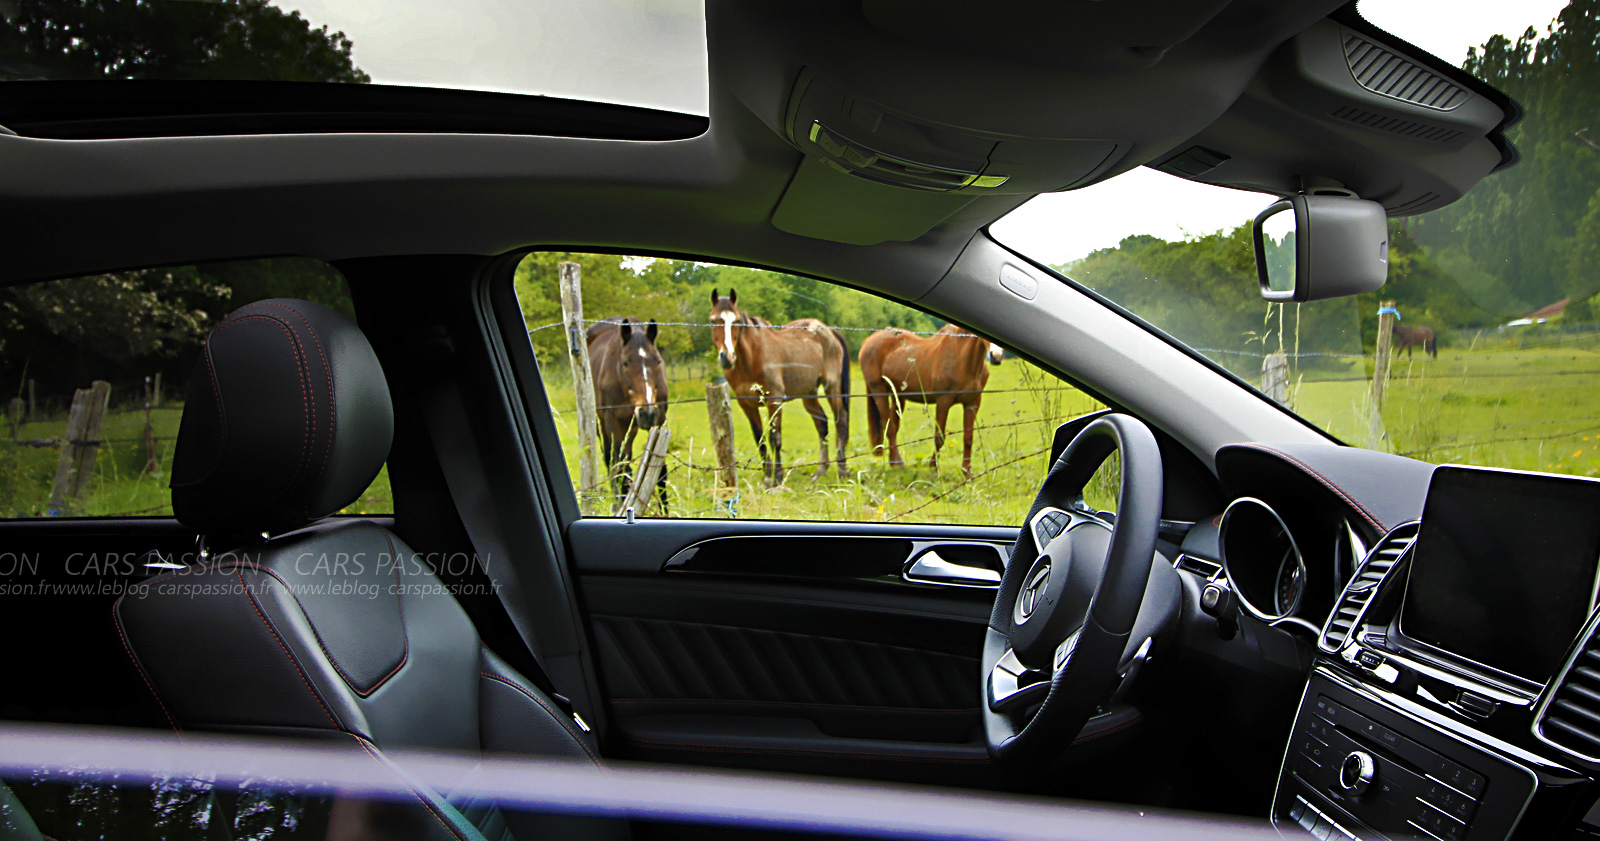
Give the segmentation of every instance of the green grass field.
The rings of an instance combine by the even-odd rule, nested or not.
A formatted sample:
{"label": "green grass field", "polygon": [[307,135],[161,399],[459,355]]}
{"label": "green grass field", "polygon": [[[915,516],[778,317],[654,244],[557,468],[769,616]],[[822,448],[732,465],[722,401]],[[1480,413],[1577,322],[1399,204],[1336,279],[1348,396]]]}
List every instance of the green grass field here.
{"label": "green grass field", "polygon": [[[690,378],[671,383],[669,473],[671,516],[890,522],[937,522],[1010,525],[1025,511],[1045,470],[1053,430],[1061,422],[1100,407],[1093,399],[1018,360],[1009,359],[992,372],[976,430],[971,481],[961,473],[961,411],[953,410],[938,470],[926,466],[932,447],[933,408],[912,404],[902,424],[901,445],[908,467],[892,468],[869,452],[865,402],[853,399],[846,479],[834,471],[813,480],[818,445],[813,425],[797,401],[784,409],[786,484],[766,489],[747,421],[735,408],[734,428],[739,488],[731,494],[715,489],[704,380]],[[1600,340],[1588,336],[1544,345],[1504,340],[1467,347],[1442,347],[1439,360],[1401,357],[1393,363],[1376,447],[1436,463],[1465,463],[1593,476],[1600,473]],[[166,484],[181,406],[168,405],[152,413],[160,471],[146,473],[143,410],[117,405],[114,393],[90,491],[66,513],[83,516],[157,516],[170,514]],[[1292,379],[1295,409],[1349,444],[1369,446],[1369,359],[1351,358]],[[0,517],[44,517],[59,456],[57,445],[26,446],[26,441],[58,439],[66,420],[62,415],[20,425],[19,444],[0,443]],[[559,361],[544,372],[569,472],[577,477],[577,450],[570,376]],[[386,471],[344,514],[383,514],[394,510]],[[597,489],[582,495],[586,512],[613,514],[611,493]],[[1112,508],[1108,475],[1091,490],[1091,503]]]}
{"label": "green grass field", "polygon": [[[111,409],[104,420],[94,474],[87,494],[70,504],[64,513],[69,516],[171,516],[167,478],[171,470],[172,449],[182,411],[182,404],[171,404],[152,410],[150,418],[160,470],[146,473],[147,455],[144,442],[145,414],[142,408],[118,405],[113,392]],[[0,443],[0,517],[45,517],[60,456],[57,440],[65,434],[66,418],[62,415],[19,425],[17,437],[22,444]],[[386,467],[358,501],[347,507],[342,514],[391,513],[393,508]],[[48,446],[27,446],[26,441],[48,441]],[[0,427],[8,435],[9,423]]]}
{"label": "green grass field", "polygon": [[[1441,347],[1438,360],[1400,357],[1393,363],[1382,414],[1380,448],[1436,463],[1461,463],[1592,476],[1600,474],[1600,341],[1588,336],[1551,345],[1523,347],[1510,339],[1471,347]],[[1346,372],[1334,375],[1347,381],[1305,381],[1298,389],[1296,407],[1301,414],[1352,445],[1368,445],[1369,360],[1352,360]]]}

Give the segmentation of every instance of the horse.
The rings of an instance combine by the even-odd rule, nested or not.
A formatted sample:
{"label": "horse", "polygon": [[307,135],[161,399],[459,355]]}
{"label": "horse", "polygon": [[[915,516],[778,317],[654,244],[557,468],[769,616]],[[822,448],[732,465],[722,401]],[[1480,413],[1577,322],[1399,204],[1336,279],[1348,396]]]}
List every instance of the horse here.
{"label": "horse", "polygon": [[948,411],[959,402],[963,408],[963,472],[971,479],[971,458],[975,420],[989,376],[988,365],[1000,365],[1005,352],[1001,347],[954,324],[948,324],[927,338],[899,328],[882,329],[869,336],[860,348],[859,359],[868,396],[868,429],[874,455],[881,454],[886,436],[890,466],[903,466],[898,446],[899,421],[906,402],[931,403],[936,407],[934,450],[927,464],[936,470],[938,454],[943,445]]}
{"label": "horse", "polygon": [[[738,307],[736,290],[730,289],[727,298],[712,289],[710,323],[719,362],[734,398],[748,419],[764,463],[763,477],[771,488],[783,483],[781,410],[785,401],[801,399],[817,430],[820,449],[819,464],[814,479],[826,475],[828,464],[828,419],[816,394],[821,388],[832,410],[837,440],[837,465],[840,478],[848,477],[845,455],[849,430],[850,357],[842,334],[815,318],[800,318],[779,327]],[[760,408],[766,406],[767,423],[761,423]],[[768,458],[768,440],[772,451]]]}
{"label": "horse", "polygon": [[[641,330],[637,319],[625,316],[596,322],[586,332],[586,336],[604,459],[620,499],[631,479],[630,465],[634,438],[639,429],[648,429],[666,423],[668,388],[664,362],[655,343],[659,327],[653,319]],[[657,487],[663,511],[667,510],[665,472]]]}
{"label": "horse", "polygon": [[1400,350],[1405,350],[1409,358],[1415,346],[1423,346],[1425,353],[1437,360],[1437,343],[1435,330],[1425,325],[1409,327],[1397,322],[1393,327],[1393,353],[1397,356]]}

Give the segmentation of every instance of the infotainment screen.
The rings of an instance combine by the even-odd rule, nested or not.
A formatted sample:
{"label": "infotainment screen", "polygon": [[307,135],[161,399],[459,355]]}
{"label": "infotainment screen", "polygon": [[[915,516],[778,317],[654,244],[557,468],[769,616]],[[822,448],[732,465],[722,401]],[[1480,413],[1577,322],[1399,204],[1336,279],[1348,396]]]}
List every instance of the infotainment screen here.
{"label": "infotainment screen", "polygon": [[1537,684],[1547,682],[1561,665],[1564,654],[1596,602],[1600,558],[1600,481],[1553,476],[1457,467],[1438,467],[1433,476],[1425,504],[1400,618],[1402,636]]}

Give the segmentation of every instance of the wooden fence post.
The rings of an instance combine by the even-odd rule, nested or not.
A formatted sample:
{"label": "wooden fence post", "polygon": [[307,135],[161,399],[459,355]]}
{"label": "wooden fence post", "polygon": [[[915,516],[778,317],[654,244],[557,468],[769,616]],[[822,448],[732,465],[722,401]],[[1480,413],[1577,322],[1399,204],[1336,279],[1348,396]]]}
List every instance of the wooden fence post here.
{"label": "wooden fence post", "polygon": [[598,424],[595,394],[583,320],[580,264],[564,260],[558,264],[558,271],[564,327],[575,395],[576,420],[579,448],[580,507],[587,511],[593,505],[584,505],[590,495],[602,490],[601,456],[596,443]]}
{"label": "wooden fence post", "polygon": [[731,408],[731,389],[725,378],[717,377],[707,383],[707,401],[714,451],[717,464],[716,474],[717,478],[716,488],[722,490],[737,489],[736,466]]}
{"label": "wooden fence post", "polygon": [[1380,301],[1380,308],[1372,384],[1372,402],[1375,409],[1381,409],[1392,351],[1392,342],[1395,314],[1384,310],[1394,310],[1396,301],[1392,300]]}
{"label": "wooden fence post", "polygon": [[76,390],[70,409],[67,426],[48,510],[52,516],[60,516],[71,502],[76,502],[87,488],[92,477],[111,386],[107,381],[95,380],[89,389]]}
{"label": "wooden fence post", "polygon": [[1289,406],[1289,370],[1287,354],[1281,351],[1267,354],[1263,361],[1262,371],[1263,375],[1261,389],[1263,393],[1283,406]]}
{"label": "wooden fence post", "polygon": [[36,418],[35,381],[33,378],[29,378],[27,382],[28,393],[27,414],[27,420],[32,423]]}
{"label": "wooden fence post", "polygon": [[144,444],[146,456],[146,462],[142,472],[149,475],[160,475],[160,464],[157,453],[151,413],[152,409],[151,403],[146,401],[145,408]]}
{"label": "wooden fence post", "polygon": [[632,507],[637,515],[643,515],[652,502],[657,485],[661,479],[671,431],[663,426],[654,426],[650,431],[632,483],[615,511],[619,517]]}
{"label": "wooden fence post", "polygon": [[1367,448],[1378,449],[1381,445],[1383,435],[1381,416],[1390,361],[1394,326],[1396,315],[1393,311],[1396,303],[1393,299],[1380,302],[1378,318],[1378,332],[1375,345],[1375,354],[1369,402],[1369,423]]}
{"label": "wooden fence post", "polygon": [[162,395],[163,391],[162,378],[162,372],[158,371],[154,374],[153,381],[153,407],[160,408],[162,404]]}

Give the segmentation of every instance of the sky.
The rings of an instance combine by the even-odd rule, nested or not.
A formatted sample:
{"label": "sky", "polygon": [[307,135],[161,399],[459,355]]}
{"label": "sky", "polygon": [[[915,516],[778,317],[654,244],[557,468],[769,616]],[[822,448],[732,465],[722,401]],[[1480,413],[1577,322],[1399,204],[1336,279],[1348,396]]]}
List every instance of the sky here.
{"label": "sky", "polygon": [[[275,6],[298,10],[315,24],[346,33],[354,43],[354,61],[378,83],[433,85],[551,95],[645,106],[705,115],[709,114],[703,0],[449,0],[275,0]],[[1273,200],[1269,196],[1198,184],[1141,167],[1102,184],[1075,191],[1039,196],[993,226],[994,234],[1009,245],[1049,264],[1063,264],[1138,233],[1170,239],[1202,235],[1248,221]],[[1499,33],[1515,38],[1531,25],[1543,33],[1567,0],[1361,0],[1359,9],[1369,21],[1459,67],[1470,48]]]}
{"label": "sky", "polygon": [[538,94],[652,107],[702,115],[709,114],[703,0],[447,0],[273,0],[273,6],[298,11],[314,25],[344,32],[352,41],[354,62],[378,83],[437,86]]}

